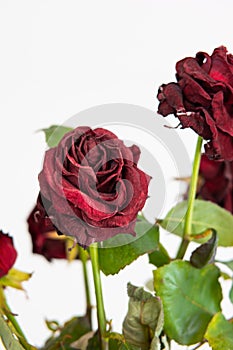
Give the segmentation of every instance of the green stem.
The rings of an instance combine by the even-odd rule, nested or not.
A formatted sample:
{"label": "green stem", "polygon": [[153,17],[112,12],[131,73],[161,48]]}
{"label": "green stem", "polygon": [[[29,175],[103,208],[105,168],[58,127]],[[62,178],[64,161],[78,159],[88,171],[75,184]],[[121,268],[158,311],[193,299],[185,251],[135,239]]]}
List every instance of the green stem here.
{"label": "green stem", "polygon": [[198,182],[199,169],[201,156],[202,139],[199,135],[197,142],[194,159],[191,180],[189,189],[188,200],[187,211],[185,216],[184,227],[183,236],[182,241],[177,254],[176,259],[182,259],[184,256],[188,247],[190,240],[189,241],[189,236],[192,232],[192,222],[194,203],[196,195],[197,184]]}
{"label": "green stem", "polygon": [[79,256],[82,263],[83,273],[85,290],[86,300],[86,314],[88,318],[91,327],[92,323],[92,308],[90,296],[90,291],[88,274],[87,267],[88,254],[80,245],[79,247]]}
{"label": "green stem", "polygon": [[94,283],[97,307],[97,311],[98,325],[99,332],[101,345],[101,350],[103,350],[106,348],[106,344],[104,338],[106,331],[106,319],[104,306],[103,299],[102,287],[100,275],[99,261],[98,256],[98,252],[97,243],[93,243],[89,248],[90,255],[92,266]]}
{"label": "green stem", "polygon": [[27,350],[31,350],[32,348],[32,347],[28,342],[25,335],[24,334],[19,324],[6,301],[6,299],[4,303],[5,309],[5,313],[9,321],[10,321],[14,328],[16,332],[19,337],[19,341],[23,347]]}

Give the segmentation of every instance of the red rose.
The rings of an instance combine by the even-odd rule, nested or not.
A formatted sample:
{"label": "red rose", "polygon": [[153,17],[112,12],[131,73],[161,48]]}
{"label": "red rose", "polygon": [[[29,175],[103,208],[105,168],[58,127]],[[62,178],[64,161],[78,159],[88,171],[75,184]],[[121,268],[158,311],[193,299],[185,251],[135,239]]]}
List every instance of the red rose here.
{"label": "red rose", "polygon": [[137,164],[140,154],[139,148],[135,145],[128,147],[111,132],[102,128],[98,128],[93,130],[88,127],[78,127],[65,135],[56,148],[49,149],[45,155],[43,169],[39,175],[39,180],[41,192],[45,209],[57,230],[67,235],[75,236],[79,244],[87,247],[93,242],[105,240],[119,233],[129,233],[134,234],[134,230],[137,214],[144,206],[147,196],[150,177],[138,168]]}
{"label": "red rose", "polygon": [[209,159],[220,159],[229,161],[233,161],[233,55],[227,53],[226,48],[222,46],[215,49],[211,56],[203,52],[198,52],[195,58],[188,57],[176,63],[177,79],[177,83],[171,83],[161,86],[157,96],[160,102],[157,112],[165,117],[169,114],[174,114],[180,121],[182,128],[190,127],[207,141],[205,145],[205,151]]}
{"label": "red rose", "polygon": [[17,256],[17,253],[14,247],[12,238],[7,234],[4,234],[1,230],[0,233],[0,278],[7,274],[14,264]]}
{"label": "red rose", "polygon": [[199,174],[200,174],[200,187],[199,185],[197,196],[205,200],[209,200],[216,203],[222,207],[229,211],[233,214],[233,162],[221,162],[209,160],[206,155],[202,155]]}
{"label": "red rose", "polygon": [[41,254],[49,261],[54,258],[59,259],[67,259],[66,250],[66,244],[65,240],[62,240],[58,237],[54,227],[50,219],[47,217],[42,205],[41,204],[41,200],[39,195],[38,202],[30,214],[27,220],[28,224],[28,229],[31,236],[33,248],[33,253]]}

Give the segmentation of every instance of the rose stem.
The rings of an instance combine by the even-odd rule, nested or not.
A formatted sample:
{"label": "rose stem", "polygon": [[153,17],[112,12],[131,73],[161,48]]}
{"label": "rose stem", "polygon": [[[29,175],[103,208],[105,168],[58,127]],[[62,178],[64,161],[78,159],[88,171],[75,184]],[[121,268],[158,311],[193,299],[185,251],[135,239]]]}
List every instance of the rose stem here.
{"label": "rose stem", "polygon": [[194,158],[192,173],[191,179],[188,196],[188,200],[187,211],[184,220],[184,228],[182,241],[177,254],[176,259],[183,259],[184,256],[188,247],[190,241],[188,237],[192,232],[192,219],[193,215],[194,203],[196,195],[197,184],[198,180],[199,171],[201,155],[202,139],[200,136],[198,136],[195,153]]}
{"label": "rose stem", "polygon": [[106,344],[104,340],[104,336],[106,331],[106,319],[104,305],[103,300],[102,287],[100,275],[99,261],[98,254],[98,250],[97,243],[93,243],[89,248],[90,255],[92,266],[93,276],[94,280],[95,292],[96,297],[97,309],[98,326],[100,338],[101,346],[101,350],[103,350],[106,348]]}
{"label": "rose stem", "polygon": [[28,343],[26,338],[22,330],[10,308],[5,299],[4,302],[4,306],[6,315],[9,321],[10,321],[14,328],[16,332],[19,336],[19,341],[26,350],[31,350],[32,348],[32,346]]}
{"label": "rose stem", "polygon": [[85,290],[86,300],[86,314],[88,318],[91,327],[92,323],[92,314],[91,316],[92,307],[90,297],[89,278],[88,280],[87,264],[88,254],[80,245],[79,248],[79,256],[82,262],[83,273],[84,279]]}

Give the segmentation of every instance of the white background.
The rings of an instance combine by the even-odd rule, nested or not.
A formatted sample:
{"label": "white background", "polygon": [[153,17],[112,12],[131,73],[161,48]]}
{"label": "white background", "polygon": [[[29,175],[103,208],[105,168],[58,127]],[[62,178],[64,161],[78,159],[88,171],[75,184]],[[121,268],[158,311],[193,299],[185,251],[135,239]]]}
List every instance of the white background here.
{"label": "white background", "polygon": [[[0,0],[0,100],[0,113],[1,117],[0,140],[1,173],[0,190],[1,197],[0,224],[3,230],[13,236],[18,255],[15,267],[30,272],[34,272],[32,279],[24,285],[27,293],[8,291],[8,300],[14,312],[19,314],[18,319],[28,338],[35,345],[40,346],[49,334],[44,323],[44,319],[55,319],[62,322],[75,315],[84,313],[84,294],[80,265],[78,261],[69,265],[64,261],[55,261],[50,264],[43,257],[31,254],[31,242],[27,232],[26,219],[35,202],[39,190],[37,176],[41,168],[45,148],[44,135],[35,131],[53,124],[60,124],[78,112],[94,106],[109,103],[128,103],[142,106],[157,111],[156,95],[159,84],[174,80],[176,61],[187,56],[194,56],[200,49],[211,54],[214,48],[223,44],[228,48],[229,52],[233,52],[232,1],[228,0],[191,0],[159,0],[87,0],[83,1],[75,0]],[[153,267],[146,264],[147,260],[142,258],[116,276],[103,278],[107,317],[113,320],[114,329],[120,331],[120,325],[127,309],[126,285],[129,280],[136,285],[143,285],[150,277]],[[178,132],[185,142],[191,158],[194,149],[195,135],[190,131]],[[226,313],[232,314],[233,310],[228,307]],[[173,240],[166,243],[172,248]]]}

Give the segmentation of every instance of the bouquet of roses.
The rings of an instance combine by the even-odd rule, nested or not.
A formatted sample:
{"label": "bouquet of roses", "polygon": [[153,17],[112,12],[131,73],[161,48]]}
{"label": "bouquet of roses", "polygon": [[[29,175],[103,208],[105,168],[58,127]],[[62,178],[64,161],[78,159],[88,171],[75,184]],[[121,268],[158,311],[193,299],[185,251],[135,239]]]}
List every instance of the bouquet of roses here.
{"label": "bouquet of roses", "polygon": [[[198,134],[191,176],[187,180],[187,191],[180,202],[170,209],[165,218],[156,218],[156,222],[150,223],[142,212],[149,195],[150,184],[154,180],[146,168],[144,172],[139,165],[141,151],[137,145],[128,146],[113,133],[104,128],[53,126],[44,130],[49,149],[45,153],[43,167],[39,175],[40,191],[34,208],[28,218],[28,230],[31,235],[34,253],[41,254],[47,259],[79,259],[82,264],[86,298],[86,315],[74,317],[61,326],[56,321],[46,323],[52,334],[40,350],[68,349],[93,350],[148,350],[171,349],[176,343],[197,349],[208,343],[213,350],[233,350],[233,318],[227,319],[221,308],[223,279],[232,279],[233,260],[218,261],[216,257],[219,247],[233,247],[233,57],[224,46],[215,49],[211,56],[204,52],[198,52],[195,58],[187,57],[176,63],[176,82],[161,85],[157,95],[159,102],[158,113],[165,117],[171,114],[178,118],[181,129],[190,128]],[[17,321],[17,317],[6,302],[5,289],[11,287],[23,290],[22,283],[30,278],[31,274],[14,269],[17,253],[14,247],[12,237],[0,231],[0,338],[6,349],[22,350],[37,349],[30,344]],[[154,266],[152,287],[127,285],[129,301],[128,311],[125,316],[121,333],[113,332],[112,322],[106,318],[101,281],[101,272],[107,275],[116,274],[139,257],[148,254],[148,262]],[[171,256],[160,238],[164,231],[181,237],[179,249]],[[93,306],[90,296],[90,278],[86,265],[91,263],[95,290],[98,328],[93,330]],[[189,257],[186,253],[191,241],[196,243]],[[233,287],[228,296],[233,303]],[[166,133],[176,132],[170,128]]]}

